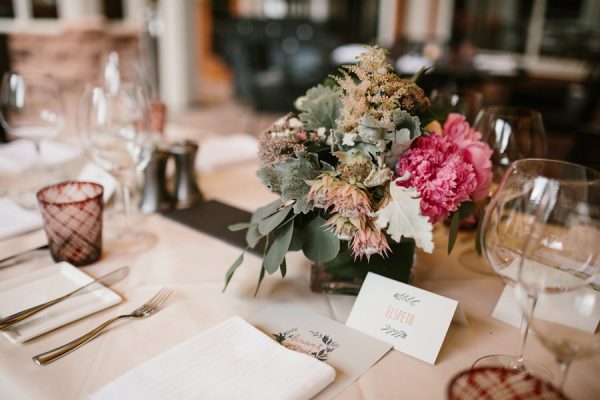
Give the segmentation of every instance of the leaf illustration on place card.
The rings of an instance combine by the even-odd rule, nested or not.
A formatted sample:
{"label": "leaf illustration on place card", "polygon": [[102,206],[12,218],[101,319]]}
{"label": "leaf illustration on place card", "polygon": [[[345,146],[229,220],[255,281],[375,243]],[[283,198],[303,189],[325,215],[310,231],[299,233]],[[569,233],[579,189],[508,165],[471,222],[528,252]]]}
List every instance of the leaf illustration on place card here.
{"label": "leaf illustration on place card", "polygon": [[272,335],[278,343],[283,344],[284,341],[289,338],[294,336],[293,334],[298,331],[297,327],[288,330],[284,332],[276,334],[272,334]]}
{"label": "leaf illustration on place card", "polygon": [[301,337],[303,336],[298,333],[298,326],[279,333],[271,334],[278,343],[289,349],[310,355],[321,361],[326,361],[330,353],[340,346],[330,335],[324,334],[317,331],[309,331],[313,337],[317,339],[315,342],[312,338]]}
{"label": "leaf illustration on place card", "polygon": [[407,337],[407,333],[404,331],[393,328],[388,324],[386,324],[386,326],[380,329],[384,332],[384,333],[391,336],[395,338],[399,338],[404,339]]}
{"label": "leaf illustration on place card", "polygon": [[333,340],[330,336],[324,335],[318,332],[314,331],[309,331],[312,335],[322,340],[326,347],[325,349],[322,349],[317,352],[311,353],[314,357],[321,361],[326,361],[329,353],[331,353],[335,348],[339,347],[339,344],[333,341]]}
{"label": "leaf illustration on place card", "polygon": [[395,293],[394,296],[397,300],[402,301],[407,303],[411,306],[416,306],[416,303],[421,302],[417,298],[408,294],[404,293]]}

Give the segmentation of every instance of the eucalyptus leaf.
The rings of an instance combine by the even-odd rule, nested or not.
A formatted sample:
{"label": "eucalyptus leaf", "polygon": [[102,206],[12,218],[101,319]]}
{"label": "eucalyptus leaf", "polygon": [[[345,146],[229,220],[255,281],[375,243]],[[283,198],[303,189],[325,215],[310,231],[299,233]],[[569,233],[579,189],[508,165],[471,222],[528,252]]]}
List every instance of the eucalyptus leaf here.
{"label": "eucalyptus leaf", "polygon": [[305,255],[312,261],[316,263],[321,263],[329,261],[336,257],[340,249],[340,243],[338,238],[331,232],[323,228],[323,226],[327,221],[321,217],[316,217],[305,226],[304,231],[304,241],[302,249]]}
{"label": "eucalyptus leaf", "polygon": [[253,249],[254,249],[261,239],[262,239],[263,235],[261,235],[258,229],[258,224],[252,224],[248,229],[246,233],[246,241],[249,247]]}
{"label": "eucalyptus leaf", "polygon": [[282,203],[281,199],[278,199],[265,206],[258,208],[253,214],[251,218],[251,223],[257,223],[261,220],[271,215],[276,212]]}
{"label": "eucalyptus leaf", "polygon": [[460,222],[460,214],[457,210],[452,216],[449,232],[448,245],[448,254],[450,254],[455,244],[458,234],[458,230]]}
{"label": "eucalyptus leaf", "polygon": [[282,264],[281,262],[280,269],[282,278],[285,278],[285,276],[287,272],[287,267],[286,260],[284,257]]}
{"label": "eucalyptus leaf", "polygon": [[280,228],[275,230],[274,235],[274,239],[265,256],[263,262],[264,267],[269,274],[275,273],[284,260],[290,244],[293,232],[293,220],[290,220]]}
{"label": "eucalyptus leaf", "polygon": [[249,228],[252,224],[250,223],[238,223],[230,225],[229,224],[228,229],[231,231],[238,231]]}
{"label": "eucalyptus leaf", "polygon": [[258,226],[258,230],[262,235],[266,235],[270,233],[282,223],[288,215],[293,206],[292,205],[288,205],[270,216],[260,221]]}
{"label": "eucalyptus leaf", "polygon": [[293,231],[292,238],[290,243],[288,251],[297,251],[302,250],[303,242],[304,240],[303,235],[303,231],[299,228],[294,226]]}
{"label": "eucalyptus leaf", "polygon": [[234,262],[231,267],[230,267],[226,273],[225,278],[225,284],[223,289],[223,293],[225,291],[227,287],[235,272],[242,263],[244,259],[245,251],[241,253],[241,254]]}
{"label": "eucalyptus leaf", "polygon": [[465,201],[467,202],[463,202],[458,210],[460,220],[461,219],[462,220],[470,216],[474,213],[475,209],[475,203],[472,201]]}
{"label": "eucalyptus leaf", "polygon": [[261,268],[261,269],[258,282],[254,293],[253,296],[255,298],[259,290],[261,284],[264,278],[265,274],[265,269],[263,265]]}

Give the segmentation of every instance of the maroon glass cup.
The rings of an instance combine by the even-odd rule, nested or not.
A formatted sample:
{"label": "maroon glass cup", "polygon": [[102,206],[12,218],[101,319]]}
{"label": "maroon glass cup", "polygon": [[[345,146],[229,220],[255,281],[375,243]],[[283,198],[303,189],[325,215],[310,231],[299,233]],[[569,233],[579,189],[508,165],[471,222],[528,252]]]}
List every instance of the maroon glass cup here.
{"label": "maroon glass cup", "polygon": [[37,196],[51,255],[55,262],[66,261],[76,266],[84,266],[97,261],[100,257],[102,249],[102,223],[103,201],[103,187],[97,183],[76,181],[68,181],[47,186],[38,191]]}

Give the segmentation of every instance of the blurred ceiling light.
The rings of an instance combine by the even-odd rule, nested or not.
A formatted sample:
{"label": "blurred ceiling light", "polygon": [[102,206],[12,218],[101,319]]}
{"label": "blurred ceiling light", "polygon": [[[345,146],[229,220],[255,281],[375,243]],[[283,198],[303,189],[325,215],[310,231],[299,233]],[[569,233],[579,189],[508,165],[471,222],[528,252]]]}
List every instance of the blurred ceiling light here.
{"label": "blurred ceiling light", "polygon": [[333,50],[331,54],[331,60],[334,65],[355,64],[358,56],[367,50],[365,48],[362,44],[348,44],[337,47]]}
{"label": "blurred ceiling light", "polygon": [[287,3],[283,0],[264,0],[263,5],[263,13],[266,18],[277,19],[282,19],[286,17],[287,13]]}

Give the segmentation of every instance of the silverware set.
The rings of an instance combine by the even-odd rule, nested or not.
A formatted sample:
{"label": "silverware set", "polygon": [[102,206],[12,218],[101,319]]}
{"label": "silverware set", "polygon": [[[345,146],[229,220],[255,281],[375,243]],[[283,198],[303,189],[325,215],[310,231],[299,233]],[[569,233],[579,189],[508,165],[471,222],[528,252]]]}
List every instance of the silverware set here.
{"label": "silverware set", "polygon": [[[172,294],[172,290],[163,287],[151,298],[143,304],[129,313],[113,317],[87,333],[61,346],[37,355],[33,357],[33,361],[38,365],[45,365],[58,359],[63,357],[73,351],[91,341],[104,332],[106,328],[118,321],[126,319],[144,319],[157,313],[164,305],[167,300]],[[70,298],[88,293],[108,287],[124,279],[129,273],[129,267],[122,267],[104,275],[87,284],[54,299],[18,312],[0,319],[0,331],[7,329],[39,313],[44,310]]]}

